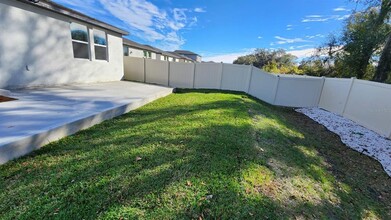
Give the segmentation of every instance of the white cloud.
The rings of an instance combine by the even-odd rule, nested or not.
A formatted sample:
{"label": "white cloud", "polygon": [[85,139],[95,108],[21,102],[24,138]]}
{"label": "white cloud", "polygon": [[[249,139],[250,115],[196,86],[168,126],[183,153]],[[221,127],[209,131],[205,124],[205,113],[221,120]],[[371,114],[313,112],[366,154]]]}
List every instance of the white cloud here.
{"label": "white cloud", "polygon": [[196,17],[192,17],[190,20],[190,24],[189,22],[188,27],[192,27],[196,25],[198,21],[198,18]]}
{"label": "white cloud", "polygon": [[173,11],[174,19],[177,21],[182,21],[186,22],[187,20],[187,18],[186,13],[187,9],[178,8],[174,8]]}
{"label": "white cloud", "polygon": [[297,57],[298,57],[299,60],[301,60],[305,58],[307,58],[313,55],[314,53],[315,55],[316,49],[314,48],[307,48],[309,49],[293,50],[288,50],[287,53],[289,53]]}
{"label": "white cloud", "polygon": [[319,38],[323,38],[326,36],[321,34],[317,34],[315,35],[307,35],[306,38],[310,39]]}
{"label": "white cloud", "polygon": [[275,44],[289,44],[303,42],[308,42],[310,41],[300,38],[286,38],[278,36],[275,36],[275,39],[280,40],[276,42],[271,44],[273,46]]}
{"label": "white cloud", "polygon": [[164,10],[147,0],[86,0],[82,1],[76,0],[55,0],[57,2],[70,5],[75,9],[93,16],[96,17],[105,17],[108,22],[113,23],[119,20],[123,23],[119,25],[123,28],[129,30],[130,34],[151,43],[161,46],[163,50],[172,50],[179,49],[185,42],[180,33],[181,30],[195,26],[197,22],[197,17],[188,18],[188,14],[191,10],[183,8],[175,8],[168,10]]}
{"label": "white cloud", "polygon": [[194,12],[200,13],[204,13],[207,11],[205,9],[197,7],[197,8],[194,9]]}
{"label": "white cloud", "polygon": [[256,37],[259,39],[260,39],[264,38],[261,36]]}
{"label": "white cloud", "polygon": [[336,19],[339,20],[344,20],[350,17],[350,15],[345,15],[341,16],[338,18]]}
{"label": "white cloud", "polygon": [[303,18],[301,22],[305,23],[310,22],[324,22],[332,20],[343,20],[349,17],[349,15],[332,15],[328,16],[316,15],[307,15],[309,16],[305,16],[305,18]]}
{"label": "white cloud", "polygon": [[318,17],[310,18],[312,17],[307,17],[303,19],[302,18],[302,22],[306,23],[307,22],[322,22],[330,20],[332,18]]}
{"label": "white cloud", "polygon": [[306,44],[304,45],[295,46],[291,46],[287,49],[290,50],[295,50],[304,48],[308,47],[306,48],[310,47],[314,47],[315,46],[310,44]]}
{"label": "white cloud", "polygon": [[305,17],[309,18],[320,18],[324,16],[321,15],[309,15]]}
{"label": "white cloud", "polygon": [[238,57],[243,56],[250,54],[254,52],[255,48],[250,48],[252,49],[244,49],[243,51],[239,52],[228,53],[222,54],[218,54],[214,55],[206,56],[203,57],[203,61],[207,62],[211,61],[216,62],[231,63],[238,58]]}
{"label": "white cloud", "polygon": [[338,12],[343,11],[349,11],[351,10],[344,8],[346,7],[336,7],[338,8],[335,8],[332,10]]}

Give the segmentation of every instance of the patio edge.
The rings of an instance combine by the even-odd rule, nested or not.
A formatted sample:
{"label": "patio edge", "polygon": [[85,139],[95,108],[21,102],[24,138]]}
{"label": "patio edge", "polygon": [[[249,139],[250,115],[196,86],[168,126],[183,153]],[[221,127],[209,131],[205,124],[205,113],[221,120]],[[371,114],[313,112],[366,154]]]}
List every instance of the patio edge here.
{"label": "patio edge", "polygon": [[0,146],[0,165],[4,164],[12,160],[26,155],[37,149],[38,149],[50,143],[70,135],[74,134],[79,131],[89,128],[106,120],[122,115],[145,105],[160,98],[167,96],[173,93],[173,89],[166,88],[167,90],[147,97],[138,101],[127,104],[104,110],[101,112],[79,119],[72,121],[60,126],[51,128],[43,132],[26,137],[16,141],[4,144]]}

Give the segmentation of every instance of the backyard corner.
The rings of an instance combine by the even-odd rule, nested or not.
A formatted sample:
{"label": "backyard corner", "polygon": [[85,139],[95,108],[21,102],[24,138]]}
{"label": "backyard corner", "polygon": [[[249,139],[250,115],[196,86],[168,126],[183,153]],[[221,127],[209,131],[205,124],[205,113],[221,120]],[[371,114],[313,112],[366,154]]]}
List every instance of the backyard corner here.
{"label": "backyard corner", "polygon": [[179,90],[175,93],[131,112],[50,144],[22,158],[10,162],[0,167],[0,188],[0,213],[4,219],[54,218],[101,219],[241,219],[287,218],[298,219],[387,219],[391,217],[391,181],[378,162],[345,146],[338,137],[307,117],[288,108],[274,107],[242,93],[220,92],[209,90]]}

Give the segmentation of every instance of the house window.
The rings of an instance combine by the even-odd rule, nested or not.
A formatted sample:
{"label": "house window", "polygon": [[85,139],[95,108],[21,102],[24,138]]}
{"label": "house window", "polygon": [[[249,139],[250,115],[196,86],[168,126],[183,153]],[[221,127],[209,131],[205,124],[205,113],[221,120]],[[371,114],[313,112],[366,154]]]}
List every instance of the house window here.
{"label": "house window", "polygon": [[123,52],[124,56],[129,56],[129,47],[125,46],[123,46]]}
{"label": "house window", "polygon": [[72,41],[73,50],[74,58],[89,59],[90,59],[89,40],[88,30],[87,27],[76,23],[71,23],[70,25]]}
{"label": "house window", "polygon": [[95,58],[97,60],[107,60],[107,40],[106,33],[103,31],[98,30],[94,30],[94,40]]}
{"label": "house window", "polygon": [[149,51],[144,51],[144,56],[145,58],[149,58],[149,60],[152,56],[152,53]]}

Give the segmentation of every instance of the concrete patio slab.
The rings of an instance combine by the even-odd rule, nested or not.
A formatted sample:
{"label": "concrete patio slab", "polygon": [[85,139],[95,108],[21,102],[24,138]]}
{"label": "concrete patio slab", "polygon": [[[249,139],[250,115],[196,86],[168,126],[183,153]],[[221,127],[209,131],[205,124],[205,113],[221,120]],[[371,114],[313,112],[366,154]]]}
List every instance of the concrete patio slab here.
{"label": "concrete patio slab", "polygon": [[0,103],[0,164],[3,164],[10,160],[27,154],[34,150],[59,139],[72,134],[80,130],[85,129],[108,119],[121,115],[157,99],[168,95],[172,93],[173,89],[165,87],[125,81],[113,82],[81,85],[63,86],[48,88],[40,88],[12,91],[12,97],[19,100]]}

